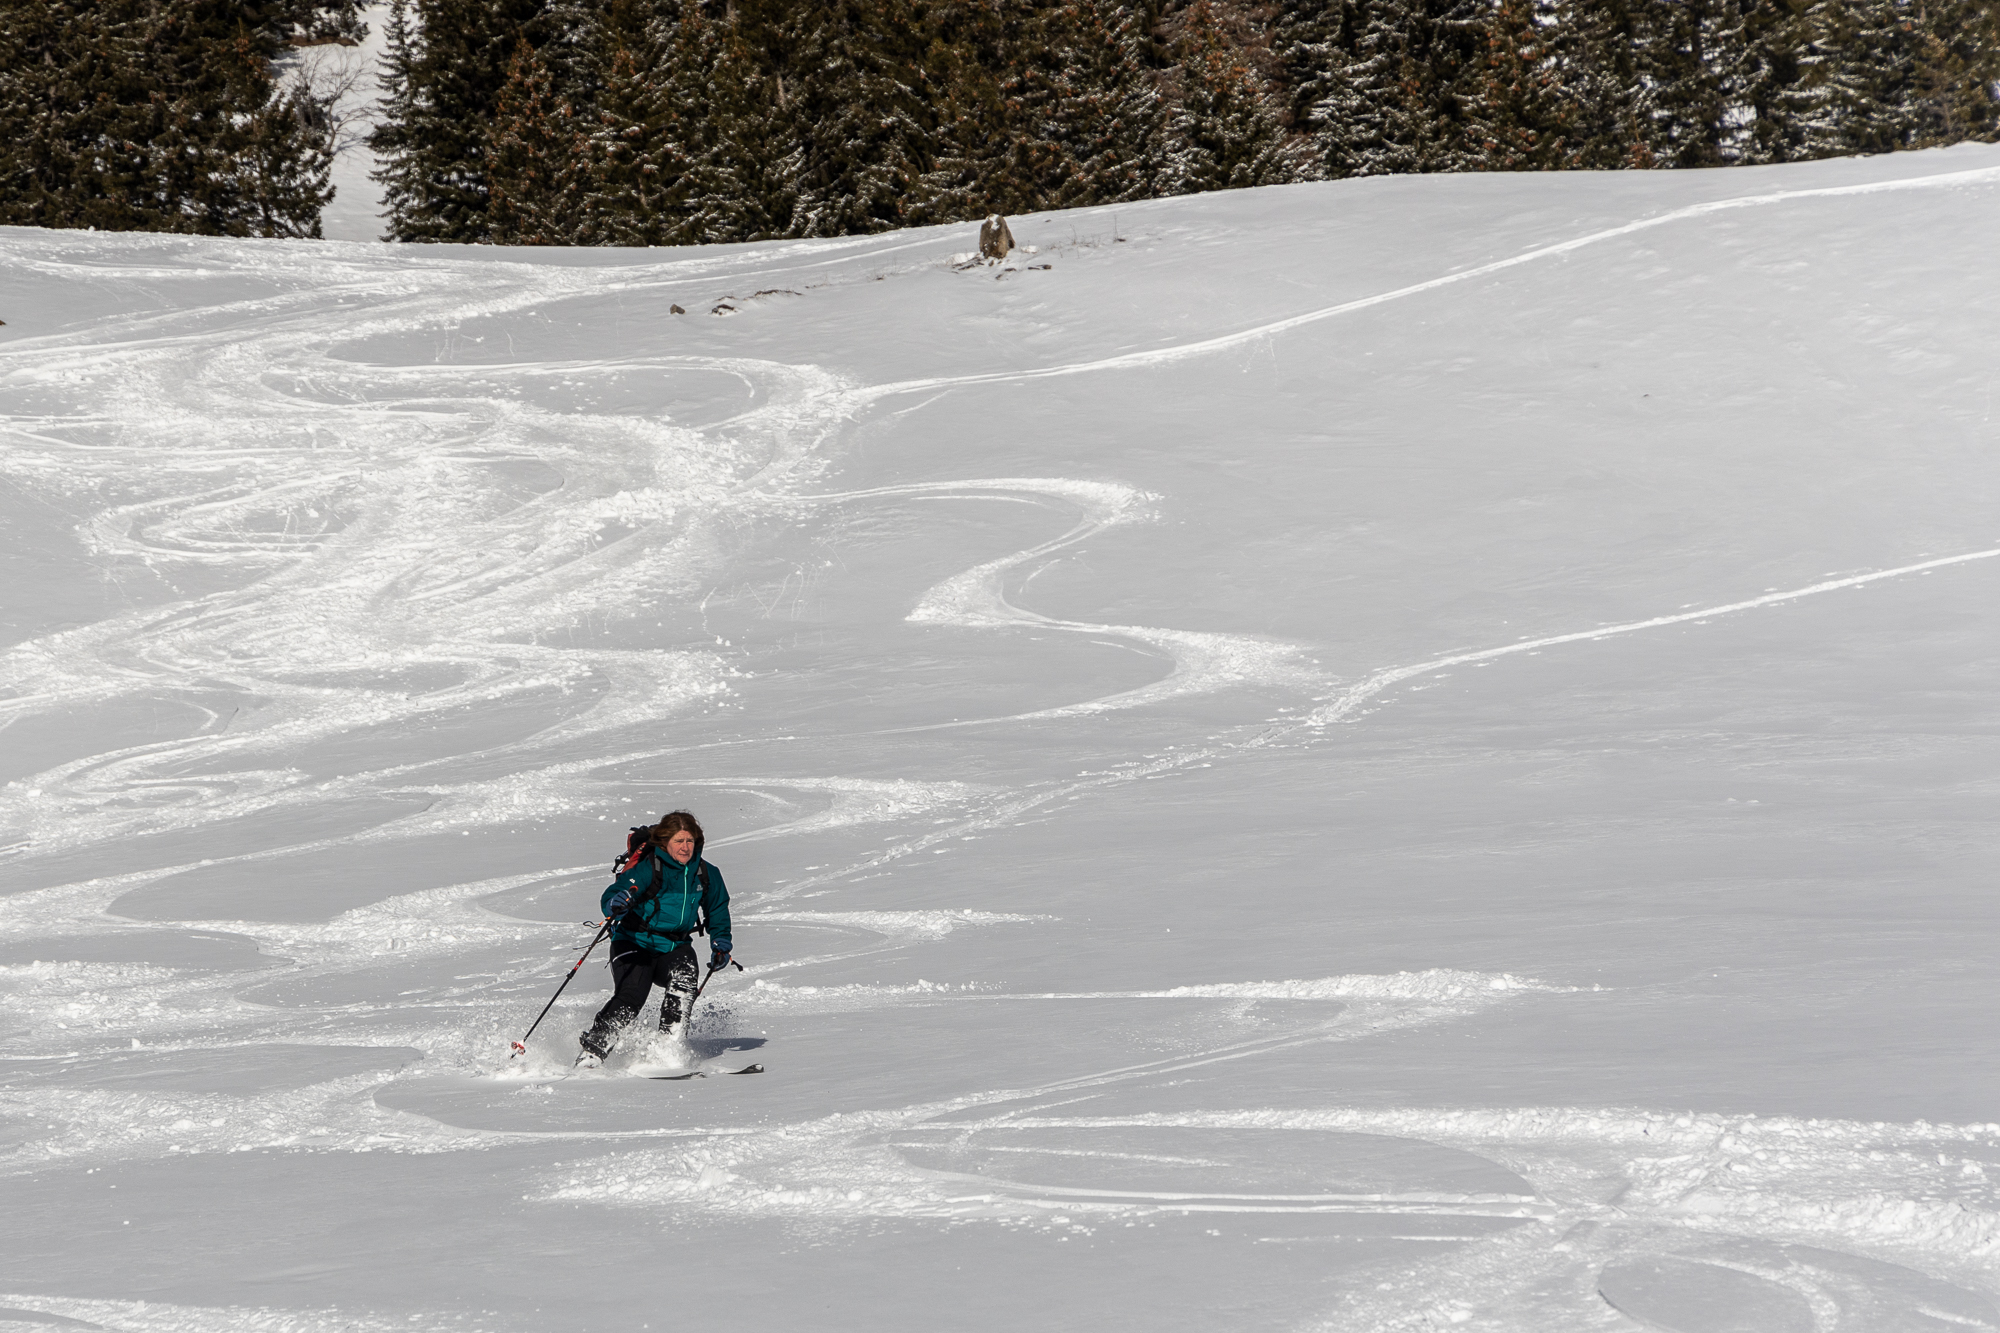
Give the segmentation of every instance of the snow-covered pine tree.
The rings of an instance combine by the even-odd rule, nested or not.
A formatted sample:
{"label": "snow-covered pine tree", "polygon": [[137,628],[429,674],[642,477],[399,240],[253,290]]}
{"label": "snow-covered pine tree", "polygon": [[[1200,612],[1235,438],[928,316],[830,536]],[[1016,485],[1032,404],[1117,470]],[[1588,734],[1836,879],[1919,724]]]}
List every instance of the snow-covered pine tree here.
{"label": "snow-covered pine tree", "polygon": [[1271,46],[1280,84],[1290,97],[1292,123],[1305,126],[1312,107],[1333,91],[1333,69],[1338,60],[1343,38],[1343,19],[1351,12],[1345,0],[1288,0],[1280,6],[1271,26]]}
{"label": "snow-covered pine tree", "polygon": [[762,33],[746,34],[754,47],[777,54],[773,72],[777,107],[799,145],[795,205],[785,232],[795,236],[827,236],[871,232],[903,225],[909,220],[906,206],[915,186],[933,170],[937,154],[935,123],[938,89],[928,62],[931,31],[916,0],[826,0],[816,4],[769,5],[778,12]]}
{"label": "snow-covered pine tree", "polygon": [[1030,206],[1031,193],[1019,189],[1007,167],[1013,132],[1002,84],[1011,55],[1021,50],[1024,27],[1032,27],[1038,0],[997,0],[990,4],[945,4],[920,12],[923,30],[918,64],[927,90],[928,168],[905,195],[903,216],[912,224],[967,220],[995,211],[1014,213]]}
{"label": "snow-covered pine tree", "polygon": [[1111,0],[999,0],[995,4],[951,6],[932,11],[922,60],[929,85],[936,89],[932,164],[907,206],[911,220],[950,221],[1151,196],[1157,178],[1165,109],[1153,76],[1142,61],[1140,35],[1150,21],[1152,5],[1120,5]]}
{"label": "snow-covered pine tree", "polygon": [[1581,114],[1575,93],[1566,80],[1572,69],[1563,58],[1554,0],[1497,0],[1486,25],[1483,51],[1466,80],[1461,102],[1466,151],[1481,171],[1561,170],[1577,166],[1582,156]]}
{"label": "snow-covered pine tree", "polygon": [[1006,110],[1007,156],[993,168],[1007,174],[1015,212],[1119,202],[1157,195],[1165,151],[1167,106],[1144,59],[1144,34],[1155,18],[1147,7],[1118,4],[1108,0],[1070,0],[1036,7],[1007,54],[1001,90]]}
{"label": "snow-covered pine tree", "polygon": [[299,88],[278,89],[272,67],[295,16],[312,8],[206,0],[5,0],[0,5],[0,222],[233,235],[317,236],[320,210],[328,198],[331,145],[325,108]]}
{"label": "snow-covered pine tree", "polygon": [[1657,165],[1648,135],[1653,89],[1639,76],[1635,54],[1636,7],[1651,0],[1556,0],[1554,51],[1563,84],[1570,94],[1571,138],[1575,146],[1574,166],[1581,169],[1649,168]]}
{"label": "snow-covered pine tree", "polygon": [[1925,0],[1904,10],[1915,34],[1914,76],[1906,109],[1908,129],[1907,147],[1924,148],[1971,140],[1991,141],[2000,135],[2000,11],[1988,0]]}
{"label": "snow-covered pine tree", "polygon": [[556,85],[556,78],[541,54],[523,38],[518,43],[496,103],[487,171],[489,237],[496,244],[565,245],[578,243],[587,188],[586,123]]}
{"label": "snow-covered pine tree", "polygon": [[1994,136],[1997,126],[1994,92],[2000,77],[2000,45],[1996,45],[1996,10],[1974,0],[1811,0],[1799,17],[1794,47],[1799,53],[1800,75],[1783,103],[1797,158],[1884,152]]}
{"label": "snow-covered pine tree", "polygon": [[1358,36],[1354,29],[1364,16],[1357,0],[1286,0],[1272,23],[1271,46],[1279,84],[1288,98],[1288,123],[1307,136],[1320,175],[1327,172],[1319,134],[1324,127],[1324,105],[1346,91],[1346,77],[1352,72]]}
{"label": "snow-covered pine tree", "polygon": [[718,141],[721,127],[747,114],[722,84],[730,72],[722,68],[730,25],[727,16],[712,21],[698,0],[668,0],[656,9],[640,0],[612,0],[600,32],[610,59],[580,160],[588,180],[580,239],[586,243],[633,245],[696,243],[711,239],[706,224],[695,221],[711,198],[734,198],[741,189]]}
{"label": "snow-covered pine tree", "polygon": [[1339,8],[1330,3],[1310,32],[1317,40],[1295,41],[1286,56],[1294,71],[1310,71],[1309,86],[1326,94],[1304,106],[1304,127],[1327,177],[1478,169],[1477,155],[1467,149],[1462,101],[1485,53],[1489,8],[1484,0],[1337,0]]}
{"label": "snow-covered pine tree", "polygon": [[1725,166],[1738,160],[1749,117],[1746,93],[1746,13],[1736,0],[1640,0],[1634,5],[1633,62],[1645,93],[1642,127],[1646,147],[1656,165],[1674,167]]}
{"label": "snow-covered pine tree", "polygon": [[1895,32],[1894,5],[1887,0],[1803,0],[1794,7],[1759,6],[1746,25],[1746,43],[1754,58],[1763,57],[1771,73],[1753,90],[1746,141],[1737,156],[1747,161],[1782,161],[1825,157],[1848,151],[1887,151],[1896,137],[1894,103],[1880,95],[1910,81],[1913,73],[1913,38]]}
{"label": "snow-covered pine tree", "polygon": [[327,105],[299,80],[280,88],[260,111],[241,120],[242,146],[235,155],[239,210],[249,234],[270,237],[320,238],[322,210],[335,194],[331,184],[333,123]]}
{"label": "snow-covered pine tree", "polygon": [[798,202],[807,149],[787,93],[783,68],[771,62],[737,22],[713,23],[706,29],[707,45],[675,61],[687,86],[706,80],[706,112],[680,222],[672,238],[675,243],[763,240],[788,235],[799,213]]}
{"label": "snow-covered pine tree", "polygon": [[146,150],[131,136],[148,96],[138,67],[142,31],[131,14],[113,6],[65,1],[6,0],[0,31],[0,224],[126,229],[140,225],[133,196],[143,187]]}
{"label": "snow-covered pine tree", "polygon": [[394,0],[389,18],[382,83],[385,93],[382,121],[369,139],[381,162],[373,177],[384,185],[390,239],[408,241],[490,241],[488,170],[499,100],[521,39],[539,45],[530,25],[545,12],[540,0]]}
{"label": "snow-covered pine tree", "polygon": [[608,46],[602,31],[603,17],[595,0],[546,0],[539,13],[522,28],[489,128],[489,222],[495,243],[568,245],[583,243],[585,200],[590,188],[586,152],[592,110],[602,93],[604,56]]}
{"label": "snow-covered pine tree", "polygon": [[1172,49],[1177,68],[1167,120],[1164,160],[1156,187],[1161,194],[1176,194],[1278,183],[1300,178],[1302,154],[1296,154],[1281,121],[1282,110],[1269,84],[1252,64],[1244,34],[1227,34],[1211,0],[1195,0],[1179,17],[1179,35]]}
{"label": "snow-covered pine tree", "polygon": [[361,18],[365,0],[280,0],[271,6],[276,20],[282,25],[278,35],[289,44],[300,46],[334,43],[349,45],[359,44],[369,31]]}
{"label": "snow-covered pine tree", "polygon": [[[687,165],[674,116],[698,111],[699,103],[679,107],[668,50],[655,29],[669,20],[655,20],[652,7],[639,0],[611,0],[598,35],[604,62],[603,86],[583,125],[576,161],[581,191],[577,216],[578,244],[649,245],[664,244],[672,226],[670,203]],[[691,5],[698,20],[700,6]]]}

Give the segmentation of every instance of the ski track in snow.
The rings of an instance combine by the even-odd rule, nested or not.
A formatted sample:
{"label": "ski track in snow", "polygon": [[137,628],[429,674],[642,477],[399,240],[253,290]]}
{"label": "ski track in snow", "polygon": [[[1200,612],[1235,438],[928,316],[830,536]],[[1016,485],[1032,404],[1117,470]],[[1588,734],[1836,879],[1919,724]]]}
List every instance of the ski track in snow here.
{"label": "ski track in snow", "polygon": [[1163,365],[1244,345],[1353,312],[1436,291],[1657,228],[1725,212],[1807,200],[1854,197],[1922,189],[1962,187],[2000,182],[2000,169],[1984,168],[1900,180],[1814,189],[1777,191],[1705,202],[1529,250],[1390,291],[1328,306],[1224,335],[1154,349],[1024,371],[918,378],[865,390],[860,395],[871,399],[906,393],[983,384],[1004,383]]}
{"label": "ski track in snow", "polygon": [[[1040,368],[857,385],[818,367],[721,358],[432,365],[371,364],[366,346],[429,336],[446,349],[467,320],[698,276],[821,270],[945,241],[811,243],[613,271],[492,263],[471,301],[461,263],[329,253],[305,283],[265,251],[217,246],[292,290],[10,344],[0,365],[9,410],[0,474],[22,489],[106,497],[83,530],[91,551],[140,564],[185,595],[0,649],[0,730],[125,702],[173,699],[191,718],[187,734],[66,760],[0,786],[0,867],[129,834],[179,832],[340,801],[406,799],[412,808],[287,850],[287,856],[561,812],[623,812],[635,784],[598,774],[666,751],[587,754],[689,712],[730,706],[739,667],[727,650],[628,651],[580,645],[578,635],[658,600],[695,600],[726,558],[729,533],[890,501],[1022,500],[1078,513],[1063,534],[970,568],[916,595],[911,623],[982,631],[1030,628],[1126,640],[1165,659],[1160,680],[1101,698],[937,728],[1056,721],[1254,685],[1310,701],[1300,714],[1062,780],[1012,790],[787,774],[674,783],[796,795],[823,807],[727,842],[939,820],[873,854],[745,900],[745,917],[833,934],[832,952],[769,967],[726,996],[731,1013],[848,1012],[894,1005],[1131,1002],[1232,1006],[1257,1035],[1083,1078],[765,1129],[548,1135],[669,1140],[549,1175],[539,1197],[797,1218],[900,1217],[1081,1229],[1219,1211],[1459,1220],[1426,1238],[1464,1241],[1332,1316],[1328,1328],[1393,1328],[1545,1316],[1550,1289],[1570,1286],[1571,1328],[1618,1327],[1610,1274],[1637,1260],[1709,1265],[1797,1297],[1819,1329],[2000,1325],[1990,1301],[2000,1215],[1987,1167],[2000,1160],[2000,1126],[1887,1125],[1579,1108],[1277,1110],[1114,1118],[1044,1115],[1067,1094],[1471,1013],[1553,987],[1512,977],[1440,972],[1101,992],[1006,994],[946,981],[900,986],[785,984],[779,971],[1038,919],[1004,912],[808,912],[780,904],[1073,796],[1278,744],[1312,744],[1394,684],[1455,665],[1708,620],[2000,555],[1977,550],[1713,606],[1387,667],[1351,684],[1327,680],[1301,643],[1049,618],[1011,603],[1008,580],[1109,529],[1148,520],[1167,501],[1106,480],[1006,476],[847,491],[819,489],[850,421],[898,395],[1168,365],[1729,209],[2000,182],[1993,169],[1713,200],[1381,293],[1182,345]],[[252,1097],[38,1084],[32,1070],[82,1069],[123,1052],[293,1045],[409,1047],[449,1072],[484,1074],[507,1035],[487,1015],[501,989],[508,1023],[574,948],[567,931],[481,909],[480,898],[597,871],[594,864],[477,880],[389,898],[318,922],[126,922],[107,911],[121,895],[184,871],[272,855],[261,848],[60,884],[0,898],[0,940],[195,929],[254,941],[266,962],[248,973],[130,963],[43,962],[0,966],[0,1119],[60,1126],[16,1142],[0,1170],[254,1150],[449,1153],[538,1136],[462,1129],[376,1104],[376,1090],[410,1074],[387,1068]],[[1458,1147],[1517,1173],[1527,1194],[1228,1189],[1229,1151],[1204,1189],[1051,1184],[935,1165],[978,1144],[1044,1165],[1115,1159],[1089,1135],[1112,1128],[1187,1142],[1253,1129],[1303,1144],[1363,1133]],[[462,780],[436,759],[315,774],[288,762],[302,746],[552,698],[572,701],[559,720],[468,757],[505,776]],[[124,1330],[405,1327],[357,1316],[0,1296],[1,1305]],[[337,979],[394,963],[451,960],[489,970],[399,1004],[242,1002],[273,980]],[[706,375],[740,384],[747,408],[692,424],[587,408],[623,384]],[[93,282],[105,272],[66,257],[70,241],[9,236],[17,264]],[[202,278],[163,241],[159,268],[116,273],[172,285]],[[512,1077],[544,1077],[558,1058],[549,1044]],[[1414,1283],[1441,1293],[1433,1309],[1410,1310]],[[544,1032],[567,1031],[585,1002],[572,1000]],[[344,338],[327,345],[328,312],[341,312]]]}
{"label": "ski track in snow", "polygon": [[[1581,1108],[1277,1110],[1105,1117],[1037,1115],[1033,1109],[973,1119],[965,1113],[1087,1085],[1082,1081],[1027,1093],[1004,1093],[652,1149],[549,1176],[547,1199],[799,1219],[929,1218],[1029,1225],[1075,1232],[1223,1215],[1309,1219],[1336,1236],[1368,1219],[1409,1230],[1409,1239],[1481,1242],[1383,1274],[1382,1296],[1354,1298],[1325,1328],[1423,1328],[1462,1322],[1476,1309],[1495,1327],[1600,1327],[1595,1282],[1624,1265],[1669,1260],[1716,1265],[1805,1293],[1820,1313],[1805,1329],[1957,1327],[2000,1328],[2000,1309],[1984,1296],[2000,1241],[2000,1214],[1989,1174],[2000,1126],[1896,1125]],[[1309,1166],[1347,1135],[1379,1135],[1458,1148],[1517,1173],[1527,1190],[1462,1192],[1326,1189]],[[1046,1176],[1130,1178],[1132,1159],[1203,1168],[1146,1189],[1055,1185]],[[1297,1164],[1297,1178],[1252,1190],[1243,1177],[1272,1161]],[[1008,1155],[985,1174],[921,1163]],[[1044,1167],[1039,1182],[1004,1175],[1008,1161]],[[1249,1132],[1264,1145],[1253,1161],[1233,1139]],[[1551,1325],[1551,1294],[1564,1294],[1562,1323]]]}
{"label": "ski track in snow", "polygon": [[[40,1295],[0,1293],[0,1323],[43,1329],[53,1326],[109,1330],[119,1333],[392,1333],[406,1333],[411,1326],[408,1317],[359,1315],[350,1310],[303,1311],[287,1308],[189,1306],[158,1302],[52,1298]],[[481,1316],[426,1312],[427,1327],[479,1329]]]}

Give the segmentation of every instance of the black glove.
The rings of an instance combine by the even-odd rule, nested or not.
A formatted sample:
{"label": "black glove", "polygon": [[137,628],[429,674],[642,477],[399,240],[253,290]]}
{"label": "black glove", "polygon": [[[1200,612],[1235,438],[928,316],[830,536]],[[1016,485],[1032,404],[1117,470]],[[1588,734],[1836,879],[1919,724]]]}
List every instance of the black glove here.
{"label": "black glove", "polygon": [[617,917],[622,915],[630,908],[633,896],[631,890],[626,889],[613,896],[609,903],[607,915],[611,917]]}
{"label": "black glove", "polygon": [[712,948],[711,956],[708,970],[712,972],[727,967],[731,961],[731,953],[729,949],[718,945]]}

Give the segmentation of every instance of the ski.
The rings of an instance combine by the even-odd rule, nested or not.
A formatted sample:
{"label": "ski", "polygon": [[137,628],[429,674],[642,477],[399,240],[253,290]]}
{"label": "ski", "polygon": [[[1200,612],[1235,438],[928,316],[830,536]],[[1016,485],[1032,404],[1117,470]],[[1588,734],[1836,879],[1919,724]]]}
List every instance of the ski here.
{"label": "ski", "polygon": [[[647,1077],[656,1081],[679,1081],[708,1076],[709,1070],[698,1069],[689,1072],[667,1075],[651,1075]],[[741,1068],[714,1071],[724,1075],[733,1075],[756,1074],[765,1072],[762,1063],[753,1063]]]}

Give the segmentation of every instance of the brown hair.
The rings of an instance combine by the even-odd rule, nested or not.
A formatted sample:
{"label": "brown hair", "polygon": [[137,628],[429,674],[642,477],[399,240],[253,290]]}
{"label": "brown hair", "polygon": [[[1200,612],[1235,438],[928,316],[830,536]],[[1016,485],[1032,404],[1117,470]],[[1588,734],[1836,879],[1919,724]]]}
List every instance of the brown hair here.
{"label": "brown hair", "polygon": [[678,810],[666,813],[652,831],[652,842],[663,850],[671,838],[680,831],[688,831],[696,841],[692,860],[699,862],[705,841],[705,835],[699,823],[691,813],[684,810]]}

